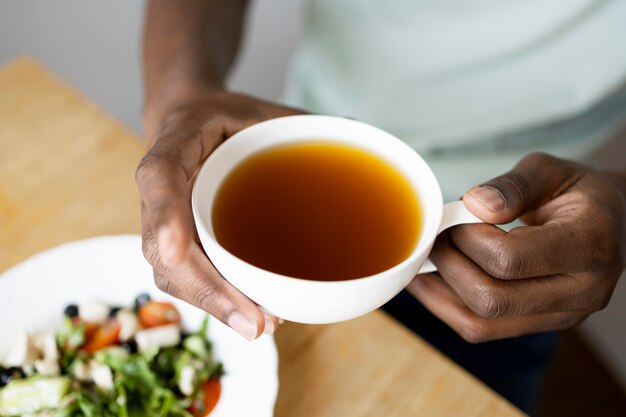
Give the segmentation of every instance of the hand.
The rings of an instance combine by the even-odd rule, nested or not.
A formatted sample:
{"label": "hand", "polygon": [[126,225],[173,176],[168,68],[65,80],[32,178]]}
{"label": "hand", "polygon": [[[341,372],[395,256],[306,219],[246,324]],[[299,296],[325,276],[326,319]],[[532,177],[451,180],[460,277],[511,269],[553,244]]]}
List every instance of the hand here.
{"label": "hand", "polygon": [[508,233],[490,224],[461,225],[438,237],[430,256],[439,273],[418,275],[407,288],[417,298],[434,314],[468,341],[474,343],[575,326],[592,313],[605,307],[626,264],[626,202],[615,177],[575,163],[540,154],[531,154],[518,163],[513,170],[467,192],[463,197],[465,207],[487,223],[506,224],[520,217],[528,226],[514,228]]}
{"label": "hand", "polygon": [[210,154],[226,139],[249,125],[271,118],[300,113],[295,110],[275,105],[244,96],[220,91],[205,96],[178,107],[165,117],[150,142],[151,146],[139,165],[136,174],[136,179],[142,199],[142,230],[144,255],[153,267],[156,285],[161,290],[205,310],[238,332],[248,340],[256,339],[263,331],[271,334],[278,326],[278,319],[261,311],[258,306],[228,283],[214,267],[203,251],[198,241],[190,203],[190,193],[197,171]]}

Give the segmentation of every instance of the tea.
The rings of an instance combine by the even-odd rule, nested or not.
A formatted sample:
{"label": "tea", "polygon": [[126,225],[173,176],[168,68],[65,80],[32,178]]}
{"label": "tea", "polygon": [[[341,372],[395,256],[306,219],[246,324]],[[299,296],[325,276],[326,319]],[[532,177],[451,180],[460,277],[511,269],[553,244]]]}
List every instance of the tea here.
{"label": "tea", "polygon": [[378,157],[362,150],[343,145],[320,141],[286,145],[261,151],[242,161],[224,180],[216,195],[212,211],[212,224],[217,241],[232,254],[257,267],[286,276],[314,280],[331,281],[353,279],[372,275],[393,267],[407,258],[416,246],[421,227],[421,215],[418,199],[408,181],[390,164]]}

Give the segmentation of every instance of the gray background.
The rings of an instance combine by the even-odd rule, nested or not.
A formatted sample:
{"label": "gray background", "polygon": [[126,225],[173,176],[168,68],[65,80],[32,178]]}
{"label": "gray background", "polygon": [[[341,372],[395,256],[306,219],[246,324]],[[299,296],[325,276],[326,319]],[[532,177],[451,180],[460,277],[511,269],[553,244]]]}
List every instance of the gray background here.
{"label": "gray background", "polygon": [[[101,1],[89,0],[58,0],[52,1],[30,0],[0,0],[0,64],[23,55],[32,55],[114,115],[139,133],[141,128],[142,94],[140,54],[144,1],[116,0]],[[288,60],[301,35],[301,18],[304,4],[303,0],[266,0],[252,2],[243,49],[229,83],[233,88],[269,99],[276,99],[280,96]]]}
{"label": "gray background", "polygon": [[[140,43],[144,1],[116,0],[103,1],[87,0],[58,0],[54,1],[26,0],[10,1],[0,1],[0,64],[23,55],[32,55],[140,134],[142,101],[140,69]],[[288,59],[301,36],[305,0],[264,0],[253,2],[243,50],[230,82],[233,88],[269,99],[275,99],[280,96]],[[581,327],[597,350],[626,385],[626,278],[623,277],[608,308],[592,317]]]}

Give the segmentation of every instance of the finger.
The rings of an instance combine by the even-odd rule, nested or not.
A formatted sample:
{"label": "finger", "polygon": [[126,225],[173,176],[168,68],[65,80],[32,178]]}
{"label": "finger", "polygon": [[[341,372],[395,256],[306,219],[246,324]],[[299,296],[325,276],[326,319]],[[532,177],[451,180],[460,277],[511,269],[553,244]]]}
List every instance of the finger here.
{"label": "finger", "polygon": [[281,320],[275,316],[274,316],[262,307],[259,306],[260,310],[264,313],[265,320],[265,324],[264,333],[269,335],[273,334],[281,323]]}
{"label": "finger", "polygon": [[144,215],[142,215],[143,221],[150,223],[151,228],[155,231],[159,244],[160,255],[164,263],[171,266],[179,264],[186,258],[188,250],[194,235],[194,226],[189,194],[187,173],[177,161],[177,156],[166,149],[162,150],[155,145],[142,160],[136,172],[136,181],[141,195]]}
{"label": "finger", "polygon": [[589,313],[549,313],[516,317],[498,318],[486,318],[478,316],[464,304],[462,299],[444,282],[434,274],[420,274],[408,285],[407,290],[414,296],[433,314],[449,326],[465,340],[471,343],[480,343],[493,340],[519,336],[538,332],[563,329],[575,326],[581,322],[587,317]]}
{"label": "finger", "polygon": [[199,248],[194,244],[190,249],[190,253],[188,259],[178,266],[173,268],[167,268],[163,271],[159,271],[155,281],[158,288],[206,311],[236,331],[248,340],[254,340],[265,330],[274,330],[265,328],[266,322],[266,315],[250,300],[242,294],[219,275]]}
{"label": "finger", "polygon": [[510,171],[470,190],[464,194],[463,199],[465,206],[474,214],[487,223],[498,224],[503,224],[511,222],[529,210],[545,202],[558,196],[578,181],[581,177],[581,172],[575,164],[543,154],[535,153],[525,157]]}
{"label": "finger", "polygon": [[565,275],[509,281],[494,279],[468,258],[445,239],[438,239],[430,255],[433,262],[437,265],[439,274],[454,291],[475,314],[484,317],[517,316],[543,313],[577,311],[591,312],[601,309],[604,297],[593,297],[589,294],[610,294],[610,288],[590,290],[593,284],[592,278]]}
{"label": "finger", "polygon": [[565,223],[555,221],[539,226],[527,226],[514,228],[509,233],[493,226],[484,224],[456,226],[450,230],[450,236],[455,246],[490,275],[497,278],[507,280],[587,271],[594,258],[597,246],[590,243],[598,233],[585,225],[575,226],[569,222]]}
{"label": "finger", "polygon": [[[189,292],[190,288],[181,289],[175,279],[169,279],[155,271],[154,274],[155,283],[159,289],[175,297],[191,303],[213,315],[242,335],[249,340],[253,340],[258,336],[259,321],[254,317],[255,326],[251,326],[246,317],[243,322],[237,317],[220,318],[214,311],[222,311],[224,307],[215,306],[211,309],[202,306],[207,302],[197,301],[188,301],[187,293]],[[278,318],[266,312],[262,312],[263,318],[260,322],[263,322],[262,330],[264,334],[272,335],[277,329],[280,323]],[[255,333],[248,329],[257,329]],[[232,312],[231,314],[240,314],[237,312]],[[226,283],[226,286],[231,285]]]}
{"label": "finger", "polygon": [[[180,111],[173,114],[164,121],[158,139],[141,161],[136,172],[136,179],[146,214],[146,218],[157,235],[158,245],[162,261],[167,265],[172,266],[180,264],[186,257],[195,233],[195,229],[190,202],[190,184],[199,166],[226,137],[226,121],[210,122],[195,120],[197,116]],[[237,130],[233,126],[231,130]]]}
{"label": "finger", "polygon": [[[142,247],[144,255],[155,271],[155,283],[159,289],[175,297],[201,308],[235,330],[248,340],[256,339],[262,331],[273,332],[276,328],[275,319],[261,311],[256,304],[246,297],[226,281],[216,270],[198,245],[194,243],[190,248],[189,255],[186,260],[176,267],[170,267],[161,262],[157,241],[148,225],[143,231],[143,242]],[[267,321],[270,323],[266,329]]]}

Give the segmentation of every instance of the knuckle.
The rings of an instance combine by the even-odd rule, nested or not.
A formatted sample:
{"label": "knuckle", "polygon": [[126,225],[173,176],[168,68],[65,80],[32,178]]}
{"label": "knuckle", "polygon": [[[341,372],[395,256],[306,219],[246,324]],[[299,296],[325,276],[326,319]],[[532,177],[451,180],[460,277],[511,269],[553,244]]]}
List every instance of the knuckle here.
{"label": "knuckle", "polygon": [[507,314],[510,310],[510,306],[511,304],[500,289],[490,285],[481,285],[476,291],[472,299],[470,307],[476,314],[484,318],[499,317]]}
{"label": "knuckle", "polygon": [[485,266],[488,273],[492,276],[499,279],[515,279],[520,277],[522,270],[522,262],[521,257],[517,251],[503,240],[498,240],[487,248],[487,258]]}
{"label": "knuckle", "polygon": [[532,152],[523,157],[519,164],[528,164],[534,166],[539,166],[553,163],[559,160],[548,154],[540,152]]}
{"label": "knuckle", "polygon": [[155,168],[154,165],[156,158],[151,150],[149,151],[140,161],[135,172],[135,181],[139,186],[146,181],[146,180],[154,175]]}
{"label": "knuckle", "polygon": [[580,238],[576,247],[579,254],[579,259],[582,264],[586,266],[586,270],[591,273],[598,275],[604,275],[612,271],[616,268],[622,269],[624,264],[623,262],[626,255],[626,242],[623,238],[626,228],[622,226],[615,220],[618,216],[613,215],[610,212],[607,216],[606,210],[597,207],[590,210],[585,210],[584,214],[588,224],[578,226]]}
{"label": "knuckle", "polygon": [[570,161],[564,160],[548,154],[540,152],[533,152],[528,154],[523,158],[520,161],[516,166],[525,166],[533,170],[543,170],[547,169],[573,173],[577,168],[577,164]]}
{"label": "knuckle", "polygon": [[168,293],[170,292],[170,288],[171,284],[170,280],[164,276],[160,274],[155,271],[154,274],[154,281],[157,288],[163,292]]}
{"label": "knuckle", "polygon": [[142,252],[146,260],[152,265],[154,265],[153,260],[158,257],[158,252],[156,240],[155,236],[151,233],[144,233],[142,237]]}
{"label": "knuckle", "polygon": [[524,176],[515,172],[510,172],[500,177],[500,180],[506,188],[514,192],[519,201],[527,201],[529,197],[530,192],[530,188],[528,182]]}
{"label": "knuckle", "polygon": [[459,332],[459,335],[467,342],[473,344],[477,344],[485,342],[490,340],[489,332],[486,325],[481,320],[471,319],[467,319],[462,327]]}
{"label": "knuckle", "polygon": [[141,191],[141,187],[160,175],[163,171],[177,166],[179,162],[181,151],[180,147],[169,144],[165,145],[166,140],[161,138],[149,150],[140,161],[135,171],[135,180]]}
{"label": "knuckle", "polygon": [[601,311],[607,307],[611,299],[611,291],[595,291],[590,298],[590,307],[588,310],[591,312]]}
{"label": "knuckle", "polygon": [[608,306],[611,299],[611,295],[609,294],[602,294],[604,295],[598,298],[596,305],[596,310],[594,311],[599,311],[603,310]]}
{"label": "knuckle", "polygon": [[581,324],[589,316],[588,312],[584,314],[569,314],[564,317],[556,328],[555,330],[559,330],[568,329],[575,327]]}
{"label": "knuckle", "polygon": [[568,298],[574,303],[570,311],[576,311],[590,313],[602,310],[609,304],[611,297],[619,276],[609,275],[602,273],[584,273],[582,274],[572,274],[571,276],[573,289]]}
{"label": "knuckle", "polygon": [[153,233],[144,233],[142,239],[142,252],[144,257],[153,268],[155,272],[160,273],[165,270],[163,263],[161,261],[158,249],[156,238]]}
{"label": "knuckle", "polygon": [[193,299],[195,300],[195,304],[200,308],[214,315],[219,319],[223,321],[224,319],[222,312],[216,310],[217,303],[218,299],[218,295],[214,287],[209,286],[207,287],[203,287],[196,290],[193,295]]}
{"label": "knuckle", "polygon": [[615,234],[612,230],[602,233],[595,232],[596,237],[593,239],[592,246],[596,248],[592,256],[592,268],[598,270],[604,269],[620,261],[622,257],[622,243],[620,237]]}

